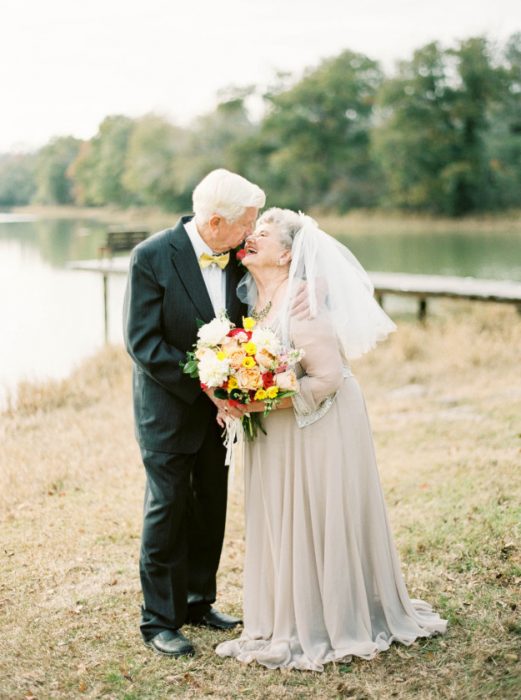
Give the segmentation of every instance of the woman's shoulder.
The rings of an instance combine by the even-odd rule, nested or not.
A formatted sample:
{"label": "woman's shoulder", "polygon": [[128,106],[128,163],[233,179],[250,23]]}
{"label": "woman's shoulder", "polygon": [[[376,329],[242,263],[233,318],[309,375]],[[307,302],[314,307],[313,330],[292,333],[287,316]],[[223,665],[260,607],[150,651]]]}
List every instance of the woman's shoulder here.
{"label": "woman's shoulder", "polygon": [[327,313],[322,313],[314,317],[295,317],[290,320],[290,335],[295,345],[314,342],[336,342],[336,334],[332,323]]}

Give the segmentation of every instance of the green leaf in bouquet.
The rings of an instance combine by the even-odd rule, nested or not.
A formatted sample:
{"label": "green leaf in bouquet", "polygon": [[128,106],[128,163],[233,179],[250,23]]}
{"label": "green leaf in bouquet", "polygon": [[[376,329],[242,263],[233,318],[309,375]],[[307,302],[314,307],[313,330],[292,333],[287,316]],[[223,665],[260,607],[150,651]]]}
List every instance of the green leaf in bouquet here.
{"label": "green leaf in bouquet", "polygon": [[192,378],[198,378],[199,375],[198,370],[198,366],[196,360],[190,359],[183,363],[180,362],[180,366],[182,369],[183,373],[188,374]]}
{"label": "green leaf in bouquet", "polygon": [[291,390],[285,390],[279,392],[276,400],[278,400],[289,397],[294,396],[296,392]]}

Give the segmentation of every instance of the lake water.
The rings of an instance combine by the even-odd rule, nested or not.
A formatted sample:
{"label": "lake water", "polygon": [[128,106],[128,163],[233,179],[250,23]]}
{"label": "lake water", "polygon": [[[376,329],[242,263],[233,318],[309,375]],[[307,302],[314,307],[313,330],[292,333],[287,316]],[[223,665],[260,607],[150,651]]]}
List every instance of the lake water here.
{"label": "lake water", "polygon": [[[21,379],[35,379],[66,376],[79,361],[103,345],[102,283],[99,274],[68,270],[67,261],[96,258],[98,247],[103,243],[106,224],[84,220],[33,220],[0,213],[0,316],[2,320],[0,351],[0,404]],[[521,280],[521,238],[512,234],[491,233],[467,234],[454,233],[416,234],[408,232],[401,235],[394,233],[348,237],[343,239],[368,270],[464,275],[488,278]],[[121,309],[125,284],[124,276],[114,276],[110,279],[109,299],[110,341],[121,342]]]}

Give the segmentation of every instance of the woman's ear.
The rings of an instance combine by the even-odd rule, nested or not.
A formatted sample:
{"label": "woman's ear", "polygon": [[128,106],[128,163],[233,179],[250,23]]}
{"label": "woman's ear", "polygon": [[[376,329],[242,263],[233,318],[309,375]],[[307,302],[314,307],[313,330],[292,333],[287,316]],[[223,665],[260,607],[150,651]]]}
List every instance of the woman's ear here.
{"label": "woman's ear", "polygon": [[289,250],[285,250],[279,257],[277,265],[282,266],[289,265],[291,261],[291,251]]}

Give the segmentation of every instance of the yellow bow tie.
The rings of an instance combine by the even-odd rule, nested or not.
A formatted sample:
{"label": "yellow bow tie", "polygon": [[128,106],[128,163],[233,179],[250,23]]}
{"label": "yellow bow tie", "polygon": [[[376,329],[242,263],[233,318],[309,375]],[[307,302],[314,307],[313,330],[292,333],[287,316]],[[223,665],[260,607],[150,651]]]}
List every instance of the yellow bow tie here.
{"label": "yellow bow tie", "polygon": [[205,269],[211,265],[214,264],[218,265],[222,271],[226,267],[229,261],[229,253],[225,253],[217,255],[210,255],[207,253],[202,253],[199,257],[199,263],[201,268]]}

